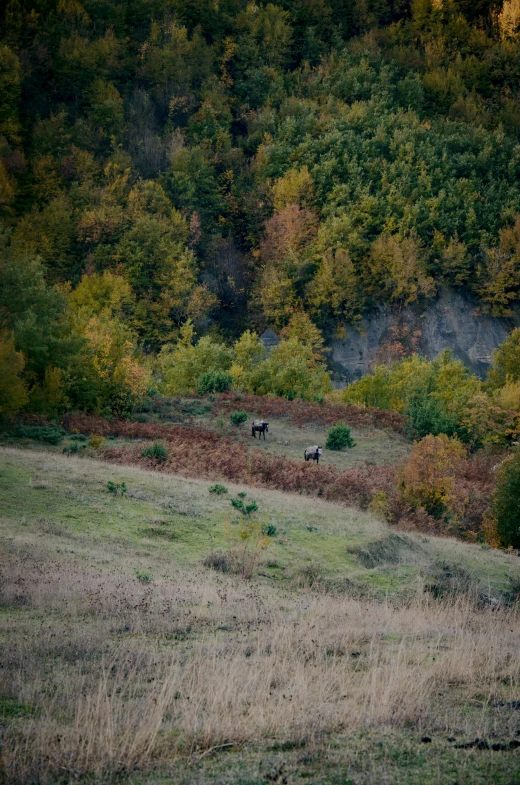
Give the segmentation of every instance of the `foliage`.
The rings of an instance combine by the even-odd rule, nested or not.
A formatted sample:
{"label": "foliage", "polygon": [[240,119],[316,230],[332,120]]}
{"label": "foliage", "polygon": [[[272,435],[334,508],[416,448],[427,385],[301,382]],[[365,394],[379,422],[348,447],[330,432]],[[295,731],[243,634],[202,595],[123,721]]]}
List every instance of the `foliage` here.
{"label": "foliage", "polygon": [[61,427],[55,424],[45,425],[20,424],[16,425],[13,431],[13,435],[22,438],[26,438],[44,442],[53,445],[57,445],[61,443],[66,435],[66,431]]}
{"label": "foliage", "polygon": [[258,505],[256,501],[252,499],[250,503],[245,503],[242,498],[232,499],[230,500],[233,507],[239,511],[245,516],[250,516],[254,512],[258,511]]}
{"label": "foliage", "polygon": [[233,425],[239,426],[246,422],[248,418],[247,412],[243,411],[234,411],[230,413],[230,418]]}
{"label": "foliage", "polygon": [[220,495],[227,493],[228,491],[227,487],[222,484],[218,483],[209,487],[209,492],[213,494]]}
{"label": "foliage", "polygon": [[331,450],[338,451],[344,450],[346,448],[352,448],[356,446],[356,442],[352,439],[350,428],[344,423],[340,422],[330,429],[327,436],[326,444],[326,448]]}
{"label": "foliage", "polygon": [[493,358],[493,363],[488,372],[487,380],[489,388],[493,391],[513,383],[520,381],[520,328],[517,328],[511,332],[507,338],[495,352]]}
{"label": "foliage", "polygon": [[113,481],[108,481],[106,486],[109,493],[116,495],[121,495],[121,496],[125,495],[127,491],[127,487],[125,482],[117,483]]}
{"label": "foliage", "polygon": [[92,434],[89,439],[88,446],[95,450],[100,450],[103,446],[105,439],[103,435],[97,434]]}
{"label": "foliage", "polygon": [[168,449],[165,444],[158,442],[154,442],[152,445],[144,449],[141,453],[141,457],[149,458],[155,462],[160,464],[165,463],[168,458],[169,453]]}
{"label": "foliage", "polygon": [[[0,8],[0,216],[8,228],[0,239],[0,332],[13,338],[14,353],[23,355],[18,375],[30,398],[22,406],[52,416],[67,408],[127,415],[149,385],[152,366],[162,390],[170,394],[194,393],[202,374],[230,371],[235,388],[248,392],[317,399],[329,390],[320,342],[382,302],[397,310],[432,297],[439,286],[460,286],[472,291],[491,314],[509,315],[520,299],[520,49],[518,0],[471,6],[467,2],[359,3],[335,0],[259,3],[148,0],[144,3],[63,2],[26,5],[15,0]],[[364,394],[412,416],[417,434],[454,429],[474,445],[483,440],[465,433],[460,414],[481,391],[459,379],[460,401],[427,384],[421,395],[440,402],[418,403],[415,384],[409,396],[390,388]],[[284,331],[283,342],[268,357],[251,327],[262,330],[267,324]],[[515,381],[499,359],[489,381],[489,392]]]}
{"label": "foliage", "polygon": [[22,353],[15,351],[13,338],[8,335],[0,333],[0,421],[4,420],[17,413],[29,400],[27,386],[21,376],[25,363]]}
{"label": "foliage", "polygon": [[443,433],[450,435],[456,433],[465,441],[472,442],[473,438],[468,416],[470,406],[482,391],[481,382],[467,370],[461,362],[453,359],[449,351],[443,351],[433,362],[416,355],[395,362],[390,366],[377,366],[372,373],[347,387],[343,396],[346,402],[391,409],[408,414],[410,434],[418,438],[431,434],[436,435]]}
{"label": "foliage", "polygon": [[499,544],[506,547],[520,548],[520,453],[516,453],[504,461],[497,470],[497,485],[492,504],[491,511],[495,524],[495,530],[498,536]]}
{"label": "foliage", "polygon": [[232,383],[232,377],[231,373],[214,370],[202,374],[199,378],[197,384],[197,393],[200,395],[216,392],[220,393],[228,391],[231,387]]}
{"label": "foliage", "polygon": [[435,518],[442,518],[447,512],[455,516],[461,513],[460,501],[455,486],[455,472],[457,465],[463,460],[465,453],[463,446],[456,438],[451,439],[443,434],[438,436],[428,435],[415,444],[402,474],[401,487],[403,497],[413,509],[421,508]]}
{"label": "foliage", "polygon": [[[221,374],[231,368],[232,358],[232,351],[224,344],[215,341],[208,336],[204,336],[194,343],[194,328],[192,322],[188,321],[182,326],[180,339],[176,345],[163,347],[157,359],[157,367],[161,379],[159,386],[161,392],[169,395],[195,393],[197,388],[199,381],[204,374]],[[226,384],[229,377],[226,373]]]}

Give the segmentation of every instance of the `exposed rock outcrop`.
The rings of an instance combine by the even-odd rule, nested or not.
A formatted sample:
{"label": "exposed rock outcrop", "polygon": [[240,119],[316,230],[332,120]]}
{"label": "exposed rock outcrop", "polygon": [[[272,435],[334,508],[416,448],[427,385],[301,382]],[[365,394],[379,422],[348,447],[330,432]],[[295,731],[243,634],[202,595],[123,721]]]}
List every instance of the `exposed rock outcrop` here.
{"label": "exposed rock outcrop", "polygon": [[510,330],[520,323],[519,314],[507,319],[495,317],[482,313],[478,301],[460,290],[442,289],[435,300],[431,301],[423,308],[407,308],[397,313],[386,307],[381,307],[369,314],[357,326],[345,325],[346,337],[335,339],[331,342],[331,364],[338,379],[349,382],[365,374],[378,362],[415,351],[431,359],[447,348],[473,371],[481,377],[485,376],[492,359],[493,352],[505,339]]}

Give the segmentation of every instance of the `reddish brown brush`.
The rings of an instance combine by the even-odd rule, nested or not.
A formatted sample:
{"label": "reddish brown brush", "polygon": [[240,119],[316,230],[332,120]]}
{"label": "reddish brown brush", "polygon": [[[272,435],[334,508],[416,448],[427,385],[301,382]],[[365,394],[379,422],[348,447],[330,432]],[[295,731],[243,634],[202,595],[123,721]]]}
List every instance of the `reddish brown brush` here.
{"label": "reddish brown brush", "polygon": [[[194,477],[220,478],[251,485],[261,484],[266,487],[287,492],[301,493],[366,509],[373,506],[390,521],[404,528],[439,534],[449,534],[474,539],[480,531],[495,483],[493,466],[501,460],[498,456],[477,455],[461,461],[457,468],[455,485],[458,497],[463,501],[464,513],[461,519],[448,525],[444,519],[437,520],[423,511],[411,509],[401,495],[399,484],[402,468],[398,465],[362,465],[342,471],[334,466],[321,466],[280,457],[266,452],[252,451],[243,443],[199,427],[120,421],[109,421],[99,417],[80,414],[66,416],[63,420],[64,427],[71,431],[132,439],[161,440],[168,442],[168,459],[162,465],[142,456],[142,448],[129,445],[106,450],[103,454],[105,460],[123,464],[135,464],[148,468]],[[260,399],[280,404],[280,399]]]}
{"label": "reddish brown brush", "polygon": [[233,408],[239,407],[251,413],[257,413],[266,418],[271,417],[289,417],[298,427],[310,423],[325,425],[331,425],[344,420],[348,425],[356,427],[363,427],[387,428],[402,434],[406,425],[407,417],[394,411],[364,408],[358,406],[335,403],[325,403],[321,404],[298,400],[290,401],[284,398],[232,393],[225,393],[218,396],[212,411],[213,414],[228,413]]}
{"label": "reddish brown brush", "polygon": [[235,440],[220,435],[213,431],[202,429],[194,426],[169,424],[130,422],[123,420],[107,420],[99,416],[78,413],[66,415],[62,418],[62,424],[68,431],[92,435],[111,436],[130,439],[163,440],[174,442],[178,441],[189,444],[203,442],[205,446],[223,445],[235,447]]}
{"label": "reddish brown brush", "polygon": [[376,490],[384,490],[391,495],[394,484],[395,468],[387,466],[365,466],[346,470],[342,472],[333,466],[322,466],[281,458],[270,454],[250,451],[241,444],[232,443],[232,450],[221,443],[212,447],[206,443],[203,432],[183,440],[168,443],[169,454],[166,462],[159,466],[141,455],[141,449],[130,446],[118,447],[106,450],[102,456],[107,460],[123,464],[136,464],[186,476],[220,478],[252,485],[260,484],[266,487],[287,492],[302,493],[357,506],[364,509],[369,505]]}

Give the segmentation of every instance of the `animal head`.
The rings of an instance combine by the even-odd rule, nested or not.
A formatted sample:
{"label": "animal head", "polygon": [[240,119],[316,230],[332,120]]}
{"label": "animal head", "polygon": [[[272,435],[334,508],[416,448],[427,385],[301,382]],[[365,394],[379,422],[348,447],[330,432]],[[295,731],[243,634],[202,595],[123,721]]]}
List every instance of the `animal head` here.
{"label": "animal head", "polygon": [[322,448],[323,447],[319,446],[317,448],[317,452],[320,456],[322,453]]}
{"label": "animal head", "polygon": [[263,423],[265,427],[266,432],[268,432],[268,427],[269,423],[264,421],[264,423]]}

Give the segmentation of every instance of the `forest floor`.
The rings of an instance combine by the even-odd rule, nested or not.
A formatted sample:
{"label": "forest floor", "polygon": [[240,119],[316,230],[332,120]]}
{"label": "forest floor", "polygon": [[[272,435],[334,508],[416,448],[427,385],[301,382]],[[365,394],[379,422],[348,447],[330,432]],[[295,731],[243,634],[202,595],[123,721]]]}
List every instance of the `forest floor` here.
{"label": "forest floor", "polygon": [[[62,447],[37,450],[28,442],[22,448],[9,445],[0,449],[0,730],[2,746],[0,777],[9,783],[56,782],[200,783],[361,785],[485,783],[517,785],[520,762],[519,561],[516,555],[448,539],[397,532],[373,515],[314,498],[226,482],[227,493],[211,494],[212,480],[188,478],[61,453]],[[251,520],[232,507],[231,497],[259,505]]]}

